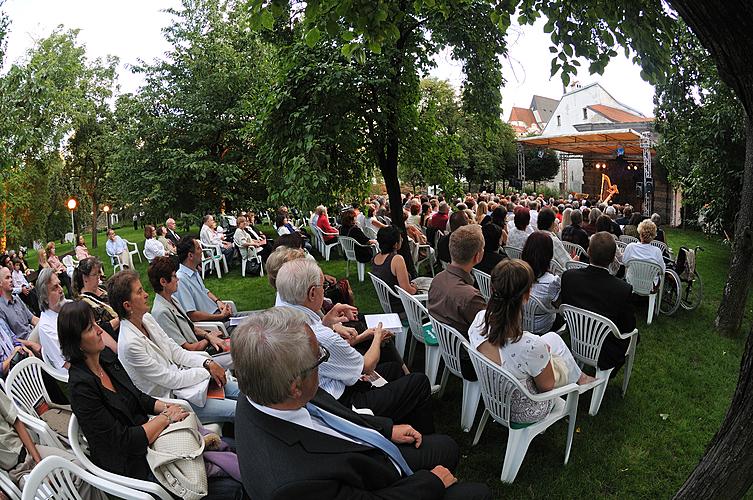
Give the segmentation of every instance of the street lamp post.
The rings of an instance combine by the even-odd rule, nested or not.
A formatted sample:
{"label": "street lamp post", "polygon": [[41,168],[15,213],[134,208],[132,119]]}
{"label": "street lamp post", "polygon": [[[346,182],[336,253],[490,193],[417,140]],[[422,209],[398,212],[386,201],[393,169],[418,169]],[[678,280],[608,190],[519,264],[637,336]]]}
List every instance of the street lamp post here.
{"label": "street lamp post", "polygon": [[108,205],[104,205],[103,208],[103,210],[106,216],[106,228],[109,232],[110,226],[110,218],[109,214],[110,210],[110,206]]}
{"label": "street lamp post", "polygon": [[[72,231],[74,238],[76,238],[75,225],[74,216],[74,212],[77,206],[77,202],[75,198],[70,198],[67,202],[67,207],[70,211],[71,215]],[[74,239],[74,247],[76,243]]]}

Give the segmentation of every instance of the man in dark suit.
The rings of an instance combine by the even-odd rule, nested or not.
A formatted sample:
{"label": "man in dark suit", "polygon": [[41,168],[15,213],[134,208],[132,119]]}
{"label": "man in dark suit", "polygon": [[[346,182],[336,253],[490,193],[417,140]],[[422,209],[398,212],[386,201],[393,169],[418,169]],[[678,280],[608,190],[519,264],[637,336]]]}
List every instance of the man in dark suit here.
{"label": "man in dark suit", "polygon": [[[633,306],[631,302],[632,286],[610,274],[608,268],[615,256],[616,246],[613,236],[606,232],[600,232],[592,236],[588,250],[590,265],[585,268],[568,270],[562,275],[560,296],[563,304],[569,304],[604,316],[613,321],[621,333],[627,333],[635,328],[636,322]],[[619,368],[624,364],[626,352],[631,339],[618,339],[610,334],[605,340],[599,357],[598,364],[600,369]]]}
{"label": "man in dark suit", "polygon": [[167,234],[164,236],[170,241],[177,246],[177,245],[181,238],[175,231],[176,227],[176,223],[173,218],[169,218],[166,220]]}
{"label": "man in dark suit", "polygon": [[457,445],[447,436],[423,436],[409,425],[393,425],[389,419],[356,414],[340,404],[331,396],[318,388],[318,366],[328,358],[329,352],[319,345],[303,314],[292,308],[278,307],[251,316],[234,332],[233,349],[236,372],[244,397],[239,398],[236,414],[237,449],[243,485],[251,498],[276,499],[304,498],[314,500],[383,498],[412,500],[445,498],[469,500],[492,498],[485,485],[458,484],[450,469],[457,464]]}

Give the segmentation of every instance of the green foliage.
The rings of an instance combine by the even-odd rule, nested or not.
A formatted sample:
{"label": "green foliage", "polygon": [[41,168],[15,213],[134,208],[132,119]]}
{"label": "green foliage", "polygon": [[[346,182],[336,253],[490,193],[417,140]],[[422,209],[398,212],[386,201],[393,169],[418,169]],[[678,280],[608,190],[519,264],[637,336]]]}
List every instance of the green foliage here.
{"label": "green foliage", "polygon": [[464,120],[461,132],[461,143],[466,159],[465,163],[456,164],[455,174],[459,181],[462,176],[470,183],[480,185],[510,178],[515,175],[517,164],[514,132],[510,126],[497,118],[490,126],[485,124],[486,121],[474,115],[470,115]]}
{"label": "green foliage", "polygon": [[560,165],[559,160],[555,152],[550,149],[526,149],[525,168],[526,166],[526,180],[534,182],[552,179],[558,172]]}
{"label": "green foliage", "polygon": [[730,88],[720,80],[716,69],[708,53],[689,30],[682,31],[671,47],[672,64],[676,69],[665,82],[656,86],[656,127],[661,136],[658,152],[659,162],[668,171],[671,182],[683,189],[684,205],[690,210],[686,218],[699,220],[704,230],[717,235],[725,230],[732,235],[738,204],[729,202],[738,198],[742,182],[745,153],[745,118],[744,109]]}
{"label": "green foliage", "polygon": [[261,181],[262,173],[257,161],[255,140],[242,130],[256,120],[271,83],[273,69],[268,48],[257,38],[247,33],[245,16],[232,9],[232,5],[220,0],[184,0],[181,10],[169,10],[175,17],[173,23],[165,29],[165,36],[173,46],[164,59],[141,65],[134,70],[144,75],[146,82],[137,95],[122,96],[117,102],[116,117],[121,131],[116,166],[113,173],[117,190],[125,204],[143,206],[149,216],[198,211],[215,211],[248,206],[255,200],[267,198]]}

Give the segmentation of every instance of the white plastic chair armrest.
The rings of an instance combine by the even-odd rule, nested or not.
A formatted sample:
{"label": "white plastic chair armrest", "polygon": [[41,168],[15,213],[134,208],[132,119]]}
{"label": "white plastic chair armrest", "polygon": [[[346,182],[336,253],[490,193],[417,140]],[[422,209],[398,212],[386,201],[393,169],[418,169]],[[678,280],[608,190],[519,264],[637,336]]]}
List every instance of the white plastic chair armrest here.
{"label": "white plastic chair armrest", "polygon": [[541,402],[551,400],[558,397],[574,392],[579,394],[579,385],[572,383],[543,393],[533,394],[527,391],[526,395],[530,400]]}
{"label": "white plastic chair armrest", "polygon": [[166,403],[178,405],[186,409],[190,412],[194,411],[191,408],[190,404],[186,401],[181,399],[167,398],[154,398]]}
{"label": "white plastic chair armrest", "polygon": [[216,329],[220,330],[223,334],[227,335],[227,331],[225,325],[221,322],[206,321],[204,322],[195,322],[194,325],[200,328],[209,329],[209,330]]}
{"label": "white plastic chair armrest", "polygon": [[238,312],[237,306],[233,300],[227,300],[221,299],[225,304],[229,304],[231,307],[231,309],[234,314]]}
{"label": "white plastic chair armrest", "polygon": [[626,339],[638,334],[638,329],[636,328],[630,332],[624,334],[619,332],[616,333],[616,336],[621,339]]}

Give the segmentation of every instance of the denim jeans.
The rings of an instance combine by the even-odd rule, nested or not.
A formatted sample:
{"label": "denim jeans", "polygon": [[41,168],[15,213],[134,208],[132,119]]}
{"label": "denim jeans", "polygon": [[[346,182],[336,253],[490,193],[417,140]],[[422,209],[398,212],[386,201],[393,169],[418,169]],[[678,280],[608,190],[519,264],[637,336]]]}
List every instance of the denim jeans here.
{"label": "denim jeans", "polygon": [[240,393],[239,388],[236,382],[228,381],[224,387],[225,395],[225,399],[214,399],[208,398],[204,407],[201,407],[191,404],[192,408],[201,422],[206,423],[234,422],[235,418],[236,400]]}

